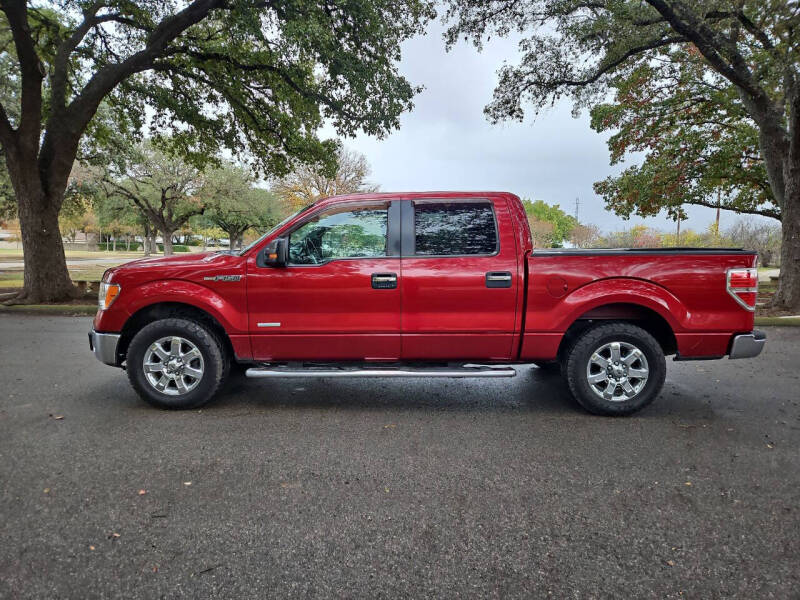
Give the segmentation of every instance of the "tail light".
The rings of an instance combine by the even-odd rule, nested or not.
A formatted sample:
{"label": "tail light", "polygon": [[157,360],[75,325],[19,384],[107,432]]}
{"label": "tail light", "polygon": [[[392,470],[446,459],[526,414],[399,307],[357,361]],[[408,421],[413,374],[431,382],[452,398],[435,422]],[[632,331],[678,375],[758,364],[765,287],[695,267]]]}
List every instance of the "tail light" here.
{"label": "tail light", "polygon": [[736,268],[727,270],[726,286],[727,292],[744,308],[749,311],[754,311],[756,303],[758,284],[758,273],[756,268]]}

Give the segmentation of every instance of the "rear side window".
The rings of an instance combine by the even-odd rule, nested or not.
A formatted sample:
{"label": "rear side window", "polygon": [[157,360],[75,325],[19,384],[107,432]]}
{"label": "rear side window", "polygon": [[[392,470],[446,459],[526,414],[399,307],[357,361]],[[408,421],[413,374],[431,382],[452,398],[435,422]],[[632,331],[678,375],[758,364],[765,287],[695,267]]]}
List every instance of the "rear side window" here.
{"label": "rear side window", "polygon": [[415,254],[435,256],[460,255],[492,255],[498,250],[496,226],[492,204],[488,202],[465,202],[437,203],[415,204],[414,209],[415,239]]}

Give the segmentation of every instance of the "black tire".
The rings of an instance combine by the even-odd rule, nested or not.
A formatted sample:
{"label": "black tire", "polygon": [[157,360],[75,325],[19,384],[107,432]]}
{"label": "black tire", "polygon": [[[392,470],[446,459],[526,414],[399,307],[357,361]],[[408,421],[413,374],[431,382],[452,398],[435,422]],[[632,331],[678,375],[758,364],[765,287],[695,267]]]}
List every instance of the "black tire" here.
{"label": "black tire", "polygon": [[[666,363],[664,354],[659,344],[652,335],[640,327],[624,322],[610,322],[592,327],[581,333],[565,354],[564,372],[570,391],[579,404],[589,412],[600,415],[618,416],[631,414],[643,408],[655,400],[663,386],[666,373]],[[595,392],[589,382],[587,368],[594,353],[612,342],[619,342],[633,346],[644,354],[649,372],[641,390],[630,397],[624,396],[621,386],[610,393],[620,392],[619,396],[609,400]],[[636,384],[642,380],[631,379]],[[612,385],[601,382],[599,386]]]}
{"label": "black tire", "polygon": [[[222,385],[230,369],[230,359],[225,350],[222,342],[209,329],[194,321],[182,318],[167,318],[150,323],[141,329],[133,338],[128,348],[126,363],[126,368],[130,382],[140,397],[153,406],[165,409],[187,409],[196,408],[205,404],[212,399]],[[145,354],[158,339],[174,336],[187,340],[198,349],[202,357],[202,376],[198,377],[192,389],[180,395],[172,395],[159,391],[148,381],[143,365]]]}

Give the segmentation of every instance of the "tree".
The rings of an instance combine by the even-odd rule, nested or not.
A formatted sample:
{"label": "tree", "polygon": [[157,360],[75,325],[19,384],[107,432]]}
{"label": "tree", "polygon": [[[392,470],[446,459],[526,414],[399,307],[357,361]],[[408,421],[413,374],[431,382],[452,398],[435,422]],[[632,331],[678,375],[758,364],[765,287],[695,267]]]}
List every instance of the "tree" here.
{"label": "tree", "polygon": [[433,11],[426,0],[363,0],[356,2],[298,0],[291,2],[200,0],[178,3],[153,0],[77,1],[30,6],[25,0],[0,0],[0,82],[12,89],[0,103],[0,141],[17,200],[25,255],[24,286],[19,298],[28,301],[48,301],[73,295],[57,221],[69,174],[85,134],[91,139],[93,120],[105,100],[118,126],[139,130],[148,120],[154,132],[173,132],[173,147],[198,164],[224,146],[236,153],[249,148],[267,174],[280,176],[287,172],[292,159],[331,167],[332,142],[320,140],[315,132],[326,118],[342,136],[360,131],[379,136],[398,126],[398,115],[409,108],[416,89],[397,73],[401,41],[419,32]]}
{"label": "tree", "polygon": [[586,248],[593,247],[600,237],[600,231],[598,226],[593,224],[581,224],[579,223],[573,227],[569,235],[569,240],[575,247],[582,248]]}
{"label": "tree", "polygon": [[541,200],[531,201],[524,198],[523,205],[530,224],[535,246],[540,247],[561,247],[572,231],[578,224],[577,220],[560,209],[560,205],[549,205]]}
{"label": "tree", "polygon": [[371,192],[378,191],[379,187],[368,182],[370,168],[365,156],[340,146],[335,153],[336,168],[333,173],[322,172],[309,165],[297,164],[293,171],[273,184],[272,190],[290,211],[295,211],[321,198],[338,195]]}
{"label": "tree", "polygon": [[774,224],[751,218],[741,218],[724,232],[725,237],[730,240],[732,245],[754,250],[759,253],[759,262],[761,266],[769,266],[774,264],[774,258],[780,255],[781,235],[780,227]]}
{"label": "tree", "polygon": [[202,175],[198,169],[175,156],[169,155],[145,142],[133,152],[125,172],[115,176],[106,172],[102,177],[101,184],[105,189],[107,195],[125,199],[138,209],[146,218],[162,235],[165,255],[171,255],[173,251],[172,237],[193,215],[203,214],[207,206],[200,193],[203,182]]}
{"label": "tree", "polygon": [[232,164],[223,164],[221,167],[207,173],[201,194],[208,206],[205,216],[211,223],[225,232],[228,236],[230,249],[241,248],[243,235],[249,228],[265,229],[279,222],[279,208],[274,194],[267,190],[255,187],[253,175],[243,168]]}
{"label": "tree", "polygon": [[522,55],[519,65],[505,65],[500,71],[500,81],[486,110],[490,120],[523,119],[525,103],[536,112],[565,96],[574,100],[576,110],[605,98],[610,86],[633,76],[637,70],[649,65],[658,84],[666,90],[676,89],[674,58],[696,53],[708,90],[703,97],[718,105],[715,91],[728,98],[727,87],[735,90],[739,105],[757,130],[758,149],[782,223],[781,279],[772,303],[787,309],[800,309],[800,134],[800,85],[797,4],[788,0],[742,0],[734,3],[717,0],[596,0],[588,3],[565,0],[449,0],[448,16],[454,22],[445,36],[450,46],[462,36],[471,37],[478,46],[488,34],[506,35],[511,31],[530,32],[519,44]]}

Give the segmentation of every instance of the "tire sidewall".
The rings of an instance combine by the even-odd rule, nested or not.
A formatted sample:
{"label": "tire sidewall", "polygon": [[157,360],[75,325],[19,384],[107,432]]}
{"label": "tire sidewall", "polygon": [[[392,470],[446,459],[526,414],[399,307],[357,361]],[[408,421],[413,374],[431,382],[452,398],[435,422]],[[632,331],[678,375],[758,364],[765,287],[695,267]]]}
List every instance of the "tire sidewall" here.
{"label": "tire sidewall", "polygon": [[[585,332],[573,347],[569,355],[567,366],[567,374],[569,386],[579,404],[592,413],[607,415],[626,415],[637,411],[651,403],[662,389],[666,373],[666,364],[663,352],[657,341],[646,331],[636,326],[625,323],[600,325]],[[605,344],[616,341],[630,343],[643,352],[648,363],[649,375],[644,388],[631,400],[613,402],[601,398],[594,393],[587,379],[586,368],[592,353]]]}
{"label": "tire sidewall", "polygon": [[[128,349],[126,361],[127,372],[132,385],[140,396],[149,403],[160,408],[171,409],[179,409],[194,408],[206,403],[216,392],[225,374],[225,364],[220,347],[214,336],[198,323],[182,319],[164,319],[146,325],[133,338]],[[147,379],[143,367],[144,355],[151,344],[161,338],[175,335],[187,339],[196,346],[202,355],[204,366],[204,373],[198,385],[187,394],[177,396],[161,393],[152,386]]]}

